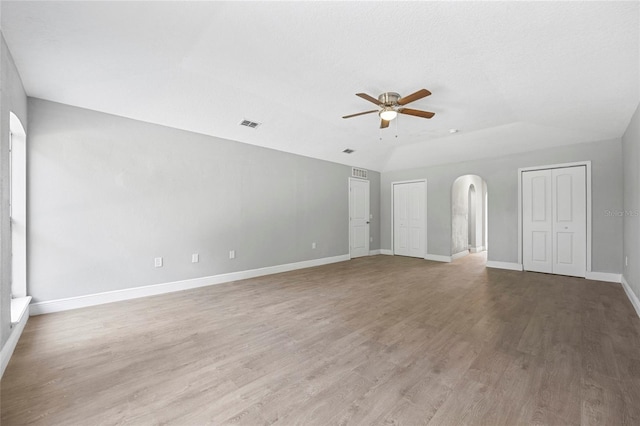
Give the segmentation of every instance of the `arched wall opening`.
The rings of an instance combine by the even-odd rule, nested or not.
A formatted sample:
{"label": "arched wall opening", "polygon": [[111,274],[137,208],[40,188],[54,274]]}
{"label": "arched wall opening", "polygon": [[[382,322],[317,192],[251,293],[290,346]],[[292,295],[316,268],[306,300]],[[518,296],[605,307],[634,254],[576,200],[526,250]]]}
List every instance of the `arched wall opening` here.
{"label": "arched wall opening", "polygon": [[452,221],[451,252],[452,260],[466,255],[486,250],[487,244],[487,184],[480,176],[470,174],[461,176],[453,181],[451,203]]}

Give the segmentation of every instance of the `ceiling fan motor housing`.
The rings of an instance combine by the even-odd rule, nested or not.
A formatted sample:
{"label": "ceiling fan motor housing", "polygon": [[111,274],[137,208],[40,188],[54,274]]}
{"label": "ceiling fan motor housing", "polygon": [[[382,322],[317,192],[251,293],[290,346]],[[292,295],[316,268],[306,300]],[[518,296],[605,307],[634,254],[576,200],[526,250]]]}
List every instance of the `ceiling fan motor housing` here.
{"label": "ceiling fan motor housing", "polygon": [[379,102],[384,105],[387,106],[392,106],[397,105],[397,102],[401,97],[398,93],[394,92],[386,92],[381,94],[378,98]]}

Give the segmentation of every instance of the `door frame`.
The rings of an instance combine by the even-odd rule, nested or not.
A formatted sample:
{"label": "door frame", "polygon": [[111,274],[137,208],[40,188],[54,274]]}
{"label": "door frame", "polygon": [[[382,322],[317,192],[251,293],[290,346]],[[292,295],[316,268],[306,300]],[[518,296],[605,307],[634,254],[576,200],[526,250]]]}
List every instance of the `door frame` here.
{"label": "door frame", "polygon": [[518,262],[521,268],[523,268],[523,246],[522,193],[522,172],[542,170],[581,166],[586,166],[586,272],[592,272],[592,199],[591,168],[591,161],[580,161],[578,162],[563,163],[557,164],[522,168],[518,168]]}
{"label": "door frame", "polygon": [[427,179],[426,178],[422,179],[418,179],[401,181],[397,181],[391,182],[391,251],[391,255],[395,255],[394,232],[394,217],[395,205],[394,207],[395,198],[394,193],[395,185],[403,184],[416,183],[424,182],[425,186],[424,201],[424,228],[425,232],[424,253],[422,257],[425,258],[428,252],[428,230],[427,226],[428,220],[427,221],[428,186]]}
{"label": "door frame", "polygon": [[[352,210],[351,201],[351,185],[352,181],[366,182],[368,186],[369,192],[369,223],[371,220],[371,195],[370,190],[371,184],[368,179],[363,179],[359,178],[349,177],[348,180],[348,218],[347,216],[348,224],[348,230],[349,252],[349,259],[352,259],[351,228],[351,208]],[[371,244],[370,240],[371,236],[371,230],[369,225],[369,232],[367,244],[369,248],[369,256],[371,251]]]}

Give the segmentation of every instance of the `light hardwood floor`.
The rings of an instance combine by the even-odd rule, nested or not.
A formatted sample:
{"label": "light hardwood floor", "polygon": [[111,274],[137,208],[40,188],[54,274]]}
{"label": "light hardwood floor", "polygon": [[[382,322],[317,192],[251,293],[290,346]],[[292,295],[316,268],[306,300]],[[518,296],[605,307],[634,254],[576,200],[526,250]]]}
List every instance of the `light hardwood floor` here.
{"label": "light hardwood floor", "polygon": [[582,279],[484,268],[484,254],[475,254],[448,264],[401,257],[378,256],[194,290],[30,318],[2,381],[2,425],[220,424],[279,425],[371,424],[440,425],[475,424],[498,425],[532,424],[569,425],[640,424],[640,322],[620,285]]}

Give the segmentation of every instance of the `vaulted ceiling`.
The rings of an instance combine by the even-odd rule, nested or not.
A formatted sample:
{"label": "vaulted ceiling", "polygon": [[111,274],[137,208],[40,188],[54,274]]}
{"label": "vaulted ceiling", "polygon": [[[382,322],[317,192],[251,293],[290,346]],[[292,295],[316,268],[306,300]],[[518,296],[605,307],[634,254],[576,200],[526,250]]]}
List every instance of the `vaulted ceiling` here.
{"label": "vaulted ceiling", "polygon": [[[509,154],[560,145],[621,137],[640,99],[640,15],[638,2],[134,2],[121,1],[99,2],[16,2],[2,1],[2,29],[29,96],[303,155],[383,171]],[[381,131],[377,114],[371,114],[344,120],[341,116],[376,108],[354,94],[362,91],[376,97],[386,90],[407,95],[423,87],[433,94],[409,106],[437,113],[431,120],[402,115]],[[262,123],[256,130],[238,126],[243,118]],[[356,151],[352,154],[341,153],[346,147]]]}

